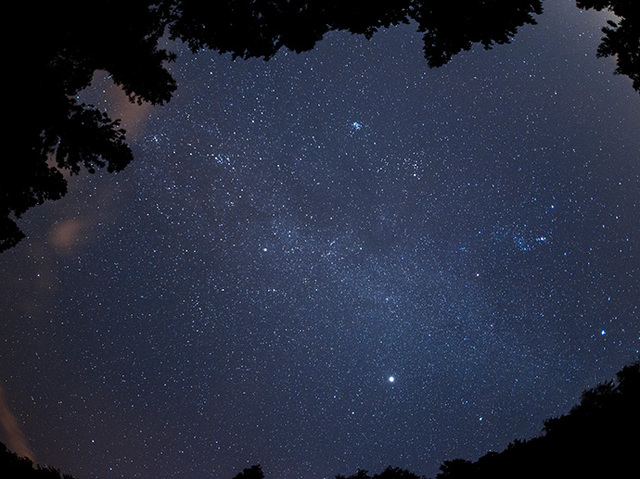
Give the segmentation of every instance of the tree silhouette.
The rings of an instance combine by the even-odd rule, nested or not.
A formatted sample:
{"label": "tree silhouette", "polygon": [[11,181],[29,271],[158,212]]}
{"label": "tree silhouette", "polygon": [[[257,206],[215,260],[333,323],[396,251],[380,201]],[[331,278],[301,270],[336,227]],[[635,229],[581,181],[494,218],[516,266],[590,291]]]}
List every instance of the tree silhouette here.
{"label": "tree silhouette", "polygon": [[[463,459],[444,461],[435,479],[511,479],[515,477],[523,479],[536,478],[564,479],[576,477],[591,478],[613,477],[635,479],[638,473],[638,454],[640,444],[640,360],[623,368],[617,373],[615,381],[609,381],[583,393],[580,403],[572,408],[568,414],[545,421],[542,435],[526,441],[514,440],[502,453],[490,452],[474,462]],[[35,466],[30,459],[19,457],[0,442],[0,477],[10,479],[74,479],[70,475],[61,475],[57,469]],[[335,479],[425,479],[404,469],[389,467],[380,473],[370,476],[367,470],[360,470],[350,476],[337,475]],[[254,465],[235,475],[233,479],[265,479],[260,465]]]}
{"label": "tree silhouette", "polygon": [[264,475],[260,465],[254,465],[249,468],[245,468],[242,472],[236,475],[233,479],[264,479]]}
{"label": "tree silhouette", "polygon": [[27,458],[21,457],[11,451],[0,441],[0,476],[4,479],[73,479],[73,476],[67,475],[62,475],[59,470],[52,468],[44,468],[39,466],[35,466],[31,460]]}
{"label": "tree silhouette", "polygon": [[[114,82],[135,102],[162,104],[170,100],[177,84],[165,66],[176,56],[160,46],[163,37],[185,42],[192,50],[209,49],[241,58],[270,58],[283,47],[297,53],[311,49],[328,31],[343,30],[370,38],[379,28],[413,22],[423,34],[424,54],[429,67],[439,67],[450,61],[454,55],[479,43],[486,48],[509,42],[523,24],[536,24],[534,15],[542,13],[542,0],[398,0],[383,2],[369,2],[365,0],[231,0],[211,2],[196,0],[103,0],[99,2],[67,0],[58,2],[21,2],[8,5],[6,15],[17,24],[12,33],[20,47],[11,50],[8,64],[13,64],[10,107],[12,150],[10,159],[2,162],[0,168],[0,252],[16,245],[25,236],[15,221],[29,209],[46,201],[62,198],[67,190],[67,176],[106,167],[109,172],[121,171],[133,158],[118,122],[90,106],[78,103],[76,94],[89,85],[96,70],[106,71]],[[621,19],[618,23],[610,21],[603,31],[605,35],[597,53],[600,57],[616,55],[617,73],[629,76],[640,93],[640,13],[634,0],[576,0],[580,8],[612,11]]]}
{"label": "tree silhouette", "polygon": [[76,95],[90,83],[96,70],[106,71],[133,101],[161,104],[170,99],[177,85],[165,66],[176,57],[160,46],[163,36],[186,42],[194,51],[205,48],[243,58],[255,57],[269,59],[282,47],[297,52],[311,49],[330,30],[344,30],[370,38],[379,28],[414,21],[424,36],[424,52],[430,66],[441,66],[457,53],[479,43],[487,48],[508,41],[522,24],[535,22],[533,15],[541,12],[541,0],[458,0],[398,0],[382,2],[331,0],[233,0],[210,2],[195,0],[103,0],[99,2],[67,0],[59,2],[18,2],[7,7],[7,17],[15,22],[16,49],[8,63],[18,66],[12,74],[12,101],[9,108],[9,118],[13,118],[11,136],[14,146],[11,159],[0,165],[0,252],[16,245],[24,236],[15,220],[29,209],[46,201],[61,198],[67,191],[67,176],[85,170],[91,172],[106,166],[108,171],[121,171],[133,158],[118,122],[90,106],[78,103]]}
{"label": "tree silhouette", "polygon": [[593,9],[600,11],[605,9],[610,11],[620,18],[619,22],[607,21],[608,26],[603,27],[602,31],[604,35],[597,51],[597,56],[602,57],[615,56],[617,63],[615,73],[628,76],[632,80],[633,88],[640,93],[640,8],[636,0],[577,0],[577,7],[584,9]]}
{"label": "tree silhouette", "polygon": [[399,468],[395,468],[388,466],[384,471],[380,473],[373,476],[368,476],[368,471],[364,470],[359,470],[356,474],[346,477],[341,475],[337,475],[335,479],[425,479],[424,476],[418,476],[412,473],[407,470]]}
{"label": "tree silhouette", "polygon": [[533,14],[542,14],[542,2],[537,0],[515,1],[502,0],[478,1],[467,0],[459,2],[452,1],[424,2],[423,8],[418,10],[414,19],[418,22],[420,32],[424,32],[423,40],[425,57],[430,67],[439,67],[447,64],[456,53],[468,50],[475,44],[480,44],[489,50],[494,44],[507,44],[523,24],[536,24]]}
{"label": "tree silhouette", "polygon": [[61,2],[18,2],[9,6],[7,16],[17,23],[13,33],[20,48],[16,48],[8,63],[18,66],[13,71],[8,117],[14,119],[11,123],[12,157],[0,164],[0,252],[18,243],[24,236],[14,220],[30,208],[45,201],[61,198],[67,191],[67,175],[79,173],[83,167],[90,172],[106,166],[109,172],[122,170],[132,159],[132,154],[125,142],[125,133],[117,122],[92,107],[79,103],[74,96],[91,82],[94,71],[103,70],[108,71],[114,82],[122,87],[132,101],[145,101],[157,104],[169,100],[176,83],[163,64],[173,59],[173,55],[158,47],[160,36],[165,32],[160,17],[144,2],[113,0],[90,2],[69,0]]}
{"label": "tree silhouette", "polygon": [[460,51],[468,50],[477,42],[487,48],[510,41],[521,25],[536,23],[533,15],[542,13],[541,0],[487,0],[480,2],[473,0],[446,1],[440,0],[401,0],[382,2],[331,0],[318,1],[296,0],[281,2],[270,0],[238,0],[231,2],[203,2],[192,0],[177,0],[172,2],[173,16],[169,15],[169,30],[172,36],[187,42],[194,51],[205,48],[232,53],[234,57],[254,57],[271,58],[282,46],[296,52],[310,50],[328,31],[343,30],[370,38],[379,28],[416,21],[419,31],[424,33],[424,54],[430,66],[442,66]]}
{"label": "tree silhouette", "polygon": [[458,459],[444,462],[436,479],[505,478],[533,478],[602,477],[635,478],[638,472],[637,454],[640,449],[640,361],[618,371],[616,381],[607,382],[584,392],[580,403],[566,415],[545,421],[542,435],[526,441],[514,441],[501,453],[488,453],[475,462]]}

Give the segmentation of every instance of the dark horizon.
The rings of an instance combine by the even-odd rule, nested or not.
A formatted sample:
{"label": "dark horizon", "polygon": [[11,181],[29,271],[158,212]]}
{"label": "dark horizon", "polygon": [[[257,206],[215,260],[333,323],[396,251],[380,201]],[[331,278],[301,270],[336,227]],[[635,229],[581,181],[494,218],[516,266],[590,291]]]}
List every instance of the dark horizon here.
{"label": "dark horizon", "polygon": [[[637,431],[640,427],[640,360],[624,367],[616,373],[616,377],[582,393],[580,403],[573,406],[568,414],[545,420],[541,435],[526,440],[514,439],[503,451],[486,453],[476,461],[460,458],[450,459],[441,464],[436,479],[456,479],[513,477],[514,472],[522,479],[539,478],[542,474],[549,479],[572,477],[598,478],[610,476],[633,478],[636,471],[638,443]],[[53,467],[43,467],[33,463],[31,459],[17,455],[0,442],[0,469],[8,479],[75,479]],[[335,479],[427,479],[402,468],[389,466],[382,471],[372,474],[362,469],[347,477],[341,474],[336,475]],[[264,479],[265,475],[260,465],[256,464],[239,471],[232,479]]]}

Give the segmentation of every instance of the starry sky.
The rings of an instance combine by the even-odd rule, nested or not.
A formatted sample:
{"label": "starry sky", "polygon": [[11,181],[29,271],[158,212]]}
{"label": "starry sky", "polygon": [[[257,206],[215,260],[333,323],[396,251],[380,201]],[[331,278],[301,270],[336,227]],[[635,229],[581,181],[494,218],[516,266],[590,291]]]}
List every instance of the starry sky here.
{"label": "starry sky", "polygon": [[229,478],[251,464],[261,464],[267,478],[317,479],[396,465],[433,478],[442,462],[459,457],[470,459],[540,433],[544,419],[568,412],[583,390],[614,377],[617,370],[638,358],[640,341],[640,98],[627,77],[614,76],[615,60],[595,58],[605,14],[579,11],[572,0],[548,0],[538,25],[523,27],[510,45],[467,51],[441,69],[429,69],[422,54],[422,37],[411,24],[380,31],[370,40],[344,33],[330,32],[310,53],[279,53],[271,60],[236,60],[210,52],[191,54],[178,44],[179,60],[169,66],[180,86],[167,106],[131,105],[100,72],[82,97],[121,118],[136,159],[123,173],[74,176],[65,199],[30,210],[19,223],[28,238],[0,256],[0,420],[0,439],[23,454],[80,478]]}

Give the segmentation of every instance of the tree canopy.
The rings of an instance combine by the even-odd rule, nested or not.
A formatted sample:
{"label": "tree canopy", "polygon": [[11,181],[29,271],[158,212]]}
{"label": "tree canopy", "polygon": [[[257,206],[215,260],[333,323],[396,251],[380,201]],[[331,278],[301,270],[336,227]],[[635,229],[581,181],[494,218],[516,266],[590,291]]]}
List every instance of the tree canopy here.
{"label": "tree canopy", "polygon": [[599,57],[615,56],[617,64],[615,73],[628,76],[633,81],[633,88],[640,93],[640,8],[637,1],[633,0],[577,0],[577,7],[584,9],[594,9],[598,11],[607,10],[615,14],[619,21],[609,20],[606,26],[601,29],[604,35],[597,51]]}
{"label": "tree canopy", "polygon": [[57,469],[50,467],[43,467],[36,465],[29,459],[24,457],[20,457],[16,454],[8,449],[4,443],[0,442],[0,477],[7,479],[73,479],[73,476],[62,474]]}
{"label": "tree canopy", "polygon": [[618,371],[616,381],[609,381],[584,392],[580,403],[571,409],[568,414],[545,421],[542,435],[526,441],[515,440],[501,453],[490,452],[475,462],[461,459],[446,461],[441,467],[436,479],[509,478],[515,477],[524,478],[610,477],[625,478],[637,477],[638,468],[637,456],[640,446],[640,361]]}
{"label": "tree canopy", "polygon": [[[13,66],[10,114],[16,121],[12,122],[12,156],[0,165],[0,252],[16,245],[24,236],[16,222],[27,210],[48,200],[60,199],[67,191],[67,177],[83,170],[91,172],[104,167],[110,172],[120,171],[132,161],[133,156],[119,122],[92,106],[80,103],[76,95],[89,85],[96,71],[106,71],[115,84],[120,86],[132,102],[147,102],[157,105],[170,101],[177,84],[167,68],[167,63],[176,60],[176,55],[163,46],[165,38],[182,41],[193,51],[204,49],[230,54],[235,58],[270,58],[283,48],[296,52],[310,50],[327,32],[337,30],[370,37],[381,28],[404,23],[414,23],[423,35],[424,56],[430,68],[443,66],[456,54],[478,44],[488,49],[495,45],[508,43],[523,25],[536,23],[535,16],[542,13],[542,0],[399,0],[384,2],[370,2],[363,0],[293,0],[285,2],[274,0],[233,0],[210,2],[195,0],[99,1],[66,0],[59,2],[21,2],[7,7],[7,17],[18,26],[11,34],[17,37],[10,61]],[[638,14],[633,0],[577,0],[581,8],[609,9],[622,18],[619,23],[610,22],[598,52],[600,56],[617,55],[618,73],[630,76],[636,89],[640,91],[638,32]]]}
{"label": "tree canopy", "polygon": [[[621,369],[616,376],[616,380],[603,383],[583,393],[580,403],[572,408],[568,414],[545,421],[541,436],[524,441],[514,440],[502,453],[490,452],[474,462],[460,458],[446,461],[441,466],[436,479],[525,478],[541,478],[562,479],[570,477],[600,478],[605,477],[636,478],[638,469],[637,455],[640,444],[640,360]],[[73,479],[71,475],[61,475],[57,469],[35,466],[31,460],[19,457],[0,442],[0,477],[7,478],[60,479]],[[335,479],[425,479],[404,469],[389,466],[383,471],[372,476],[365,470],[360,470],[350,476],[337,475]],[[265,477],[260,465],[254,465],[237,474],[233,479],[261,479]]]}

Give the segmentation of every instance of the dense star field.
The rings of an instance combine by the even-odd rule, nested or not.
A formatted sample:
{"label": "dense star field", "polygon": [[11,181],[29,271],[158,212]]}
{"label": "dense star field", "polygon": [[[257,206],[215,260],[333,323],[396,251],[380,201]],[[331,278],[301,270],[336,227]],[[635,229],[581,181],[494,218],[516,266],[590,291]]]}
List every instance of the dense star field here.
{"label": "dense star field", "polygon": [[0,411],[17,426],[0,431],[0,441],[20,446],[37,460],[80,478],[230,478],[245,467],[260,463],[267,478],[317,479],[396,465],[432,477],[445,459],[474,458],[539,433],[546,418],[567,412],[585,389],[610,378],[640,352],[640,98],[627,77],[613,75],[615,60],[595,57],[606,15],[578,10],[572,0],[547,1],[536,26],[524,26],[511,44],[457,54],[449,65],[431,70],[423,58],[421,37],[410,24],[379,32],[371,39],[333,31],[309,53],[279,52],[272,60],[235,60],[212,52],[182,53],[171,67],[179,88],[167,106],[132,105],[100,74],[83,97],[122,118],[136,159],[123,173],[72,176],[67,197],[29,211],[20,224],[28,238],[1,255]]}

